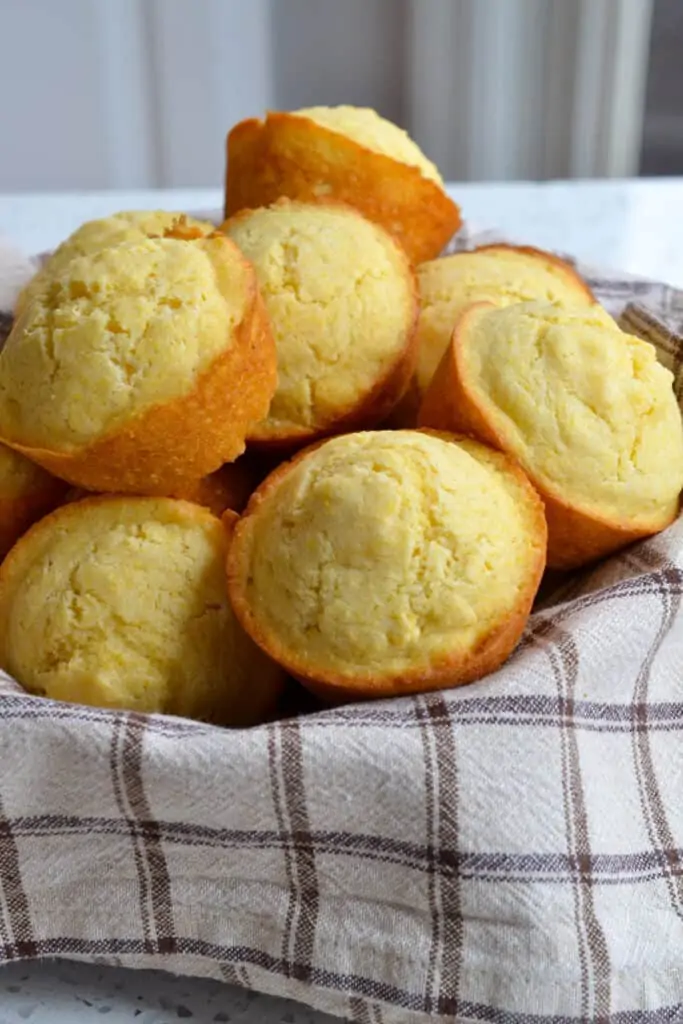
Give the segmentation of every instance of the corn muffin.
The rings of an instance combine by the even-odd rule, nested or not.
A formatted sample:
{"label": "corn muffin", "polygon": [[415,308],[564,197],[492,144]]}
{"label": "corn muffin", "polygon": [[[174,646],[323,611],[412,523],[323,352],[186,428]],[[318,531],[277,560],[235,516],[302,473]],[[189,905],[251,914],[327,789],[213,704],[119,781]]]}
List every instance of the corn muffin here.
{"label": "corn muffin", "polygon": [[213,225],[175,212],[141,210],[120,212],[104,218],[86,222],[60,244],[18,296],[14,313],[18,315],[33,297],[43,291],[53,276],[59,275],[75,257],[89,255],[122,242],[138,242],[151,237],[172,237],[190,239],[201,237],[214,230]]}
{"label": "corn muffin", "polygon": [[0,560],[4,557],[21,535],[37,520],[58,506],[62,502],[68,486],[10,448],[0,445]]}
{"label": "corn muffin", "polygon": [[237,525],[228,557],[229,592],[233,608],[244,628],[265,651],[319,696],[332,701],[383,697],[449,687],[472,681],[497,668],[515,647],[524,627],[545,566],[546,528],[542,503],[523,473],[508,457],[475,441],[450,435],[415,431],[375,431],[336,437],[305,451],[273,472],[256,491]]}
{"label": "corn muffin", "polygon": [[239,213],[221,227],[254,266],[276,340],[279,383],[266,418],[249,432],[249,440],[265,445],[299,445],[324,434],[377,424],[400,399],[414,371],[416,354],[417,295],[414,274],[401,248],[388,233],[350,207],[332,202],[302,203],[281,199],[269,207]]}
{"label": "corn muffin", "polygon": [[416,377],[419,394],[423,396],[446,349],[456,321],[464,309],[473,302],[486,301],[502,306],[529,301],[542,301],[564,307],[592,305],[596,300],[589,287],[570,265],[552,254],[532,248],[498,244],[478,248],[470,252],[461,252],[423,263],[417,270],[420,289],[419,351]]}
{"label": "corn muffin", "polygon": [[437,256],[461,224],[459,209],[447,194],[438,171],[405,132],[370,109],[347,106],[330,107],[318,106],[290,112],[268,112],[264,120],[250,119],[237,124],[227,136],[226,218],[244,208],[269,205],[281,195],[302,201],[328,196],[348,203],[396,236],[413,262],[418,263]]}
{"label": "corn muffin", "polygon": [[505,451],[519,462],[544,499],[549,532],[548,565],[558,569],[578,567],[666,527],[676,517],[683,478],[683,428],[669,370],[657,362],[655,347],[621,331],[599,308],[566,310],[546,304],[528,303],[502,308],[485,303],[471,305],[457,322],[452,340],[426,393],[419,417],[423,426],[466,432]]}
{"label": "corn muffin", "polygon": [[73,259],[27,307],[16,322],[0,356],[0,439],[63,479],[92,491],[167,494],[235,459],[244,450],[246,432],[266,415],[276,384],[276,351],[253,269],[226,236],[219,234],[194,241],[159,238],[123,244]]}
{"label": "corn muffin", "polygon": [[207,510],[187,502],[166,498],[96,497],[62,507],[36,524],[15,546],[0,568],[0,664],[30,693],[89,705],[179,715],[229,725],[245,725],[261,721],[274,707],[285,678],[241,630],[230,609],[225,582],[225,558],[236,515],[226,516],[223,524]]}

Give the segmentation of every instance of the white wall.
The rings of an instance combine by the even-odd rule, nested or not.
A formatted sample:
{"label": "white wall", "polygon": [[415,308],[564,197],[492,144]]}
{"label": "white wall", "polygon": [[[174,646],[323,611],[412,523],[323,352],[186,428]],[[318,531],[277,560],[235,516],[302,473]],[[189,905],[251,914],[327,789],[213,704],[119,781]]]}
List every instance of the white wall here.
{"label": "white wall", "polygon": [[223,184],[225,134],[232,123],[270,107],[284,109],[317,103],[350,103],[372,106],[410,129],[447,178],[478,179],[633,173],[637,169],[651,0],[0,0],[0,191],[215,186]]}
{"label": "white wall", "polygon": [[270,5],[266,0],[0,0],[0,190],[71,189],[219,184],[223,173],[225,132],[231,123],[272,103],[270,38]]}
{"label": "white wall", "polygon": [[0,0],[0,188],[8,190],[45,188],[96,187],[109,182],[108,124],[105,115],[107,86],[99,66],[102,52],[100,22],[95,4],[88,0],[69,0],[65,3],[52,0]]}
{"label": "white wall", "polygon": [[277,44],[274,49],[274,86],[278,105],[286,109],[315,105],[335,104],[343,101],[353,105],[372,105],[384,116],[403,123],[407,114],[405,64],[407,3],[401,0],[310,0],[281,0],[273,4],[273,34]]}
{"label": "white wall", "polygon": [[401,81],[403,76],[403,0],[162,0],[0,0],[0,36],[3,57],[0,63],[0,191],[123,187],[220,185],[223,177],[225,133],[232,124],[246,116],[260,114],[269,105],[283,108],[329,102],[370,103],[392,119],[402,117]]}

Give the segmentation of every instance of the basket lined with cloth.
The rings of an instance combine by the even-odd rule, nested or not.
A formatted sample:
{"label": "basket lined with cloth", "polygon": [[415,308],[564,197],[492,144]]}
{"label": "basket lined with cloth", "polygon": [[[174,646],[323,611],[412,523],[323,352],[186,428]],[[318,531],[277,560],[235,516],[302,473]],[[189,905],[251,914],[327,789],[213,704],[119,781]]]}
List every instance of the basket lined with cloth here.
{"label": "basket lined with cloth", "polygon": [[[517,651],[501,670],[472,686],[431,695],[318,711],[248,730],[230,731],[180,719],[86,708],[28,696],[7,676],[0,683],[0,961],[55,956],[208,976],[301,1001],[355,1021],[392,1024],[435,1018],[517,1024],[611,1019],[630,1023],[683,1020],[683,520],[546,592]],[[654,343],[682,391],[683,294],[672,287],[578,266],[597,296],[624,328]],[[0,254],[0,303],[8,307],[17,272],[4,250]],[[463,228],[452,245],[463,249],[499,239]]]}

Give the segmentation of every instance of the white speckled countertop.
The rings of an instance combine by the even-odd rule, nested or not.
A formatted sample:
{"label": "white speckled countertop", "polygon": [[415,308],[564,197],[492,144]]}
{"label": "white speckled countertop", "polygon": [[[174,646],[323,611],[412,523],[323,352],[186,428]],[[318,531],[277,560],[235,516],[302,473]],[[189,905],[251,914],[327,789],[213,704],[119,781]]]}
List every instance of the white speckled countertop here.
{"label": "white speckled countertop", "polygon": [[[624,181],[452,185],[450,189],[468,219],[479,227],[497,227],[517,240],[569,252],[590,263],[617,268],[683,287],[683,182],[683,178]],[[215,982],[70,963],[47,962],[38,964],[19,963],[0,968],[0,1024],[88,1024],[105,1019],[110,1024],[170,1024],[184,1019],[199,1024],[277,1024],[324,1024],[334,1019],[288,1002],[235,989]],[[83,221],[121,209],[146,208],[197,210],[220,208],[222,197],[218,190],[173,191],[42,195],[0,195],[0,233],[31,254],[53,247]]]}

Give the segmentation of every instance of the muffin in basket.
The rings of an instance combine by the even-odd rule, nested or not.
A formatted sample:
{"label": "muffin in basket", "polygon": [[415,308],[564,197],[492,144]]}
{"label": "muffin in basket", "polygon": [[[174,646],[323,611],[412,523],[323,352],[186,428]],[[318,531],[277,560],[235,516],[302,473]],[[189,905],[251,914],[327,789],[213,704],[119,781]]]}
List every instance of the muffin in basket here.
{"label": "muffin in basket", "polygon": [[141,210],[122,212],[84,223],[63,242],[57,248],[19,294],[15,306],[15,315],[19,315],[29,301],[44,289],[53,276],[59,275],[75,257],[89,255],[122,242],[138,242],[151,237],[197,238],[208,234],[215,229],[211,223],[194,219],[183,214],[174,212]]}
{"label": "muffin in basket", "polygon": [[515,647],[525,624],[545,566],[546,526],[541,501],[523,473],[508,457],[473,440],[419,431],[374,431],[337,437],[305,451],[273,472],[256,491],[236,528],[228,559],[229,592],[233,608],[244,628],[265,651],[319,696],[332,701],[385,697],[454,686],[477,679],[498,667]]}
{"label": "muffin in basket", "polygon": [[438,171],[405,132],[370,109],[347,106],[330,107],[320,106],[289,112],[268,112],[264,120],[248,119],[235,126],[227,137],[226,217],[244,208],[269,205],[281,195],[304,201],[326,196],[347,202],[397,237],[414,263],[436,257],[461,224],[459,209],[447,194]]}
{"label": "muffin in basket", "polygon": [[13,450],[0,444],[0,560],[4,557],[21,535],[38,519],[58,506],[63,500],[68,486]]}
{"label": "muffin in basket", "polygon": [[237,625],[228,602],[225,581],[225,558],[235,514],[227,514],[223,523],[206,510],[187,502],[164,498],[96,497],[65,506],[40,521],[17,543],[0,568],[0,664],[31,693],[90,705],[180,715],[228,725],[247,725],[261,720],[274,709],[283,681],[283,673],[266,658]]}
{"label": "muffin in basket", "polygon": [[252,267],[223,234],[192,241],[164,238],[125,243],[74,259],[25,309],[16,322],[0,356],[0,438],[58,476],[90,490],[164,495],[212,472],[244,451],[246,432],[266,414],[276,385],[276,351]]}
{"label": "muffin in basket", "polygon": [[416,382],[420,397],[424,394],[448,345],[456,321],[461,312],[473,302],[486,301],[502,306],[528,301],[542,301],[565,307],[596,304],[596,300],[589,287],[570,265],[552,254],[530,247],[496,244],[426,262],[417,268],[420,291],[419,349]]}
{"label": "muffin in basket", "polygon": [[543,497],[549,529],[548,566],[563,569],[580,566],[666,527],[676,517],[683,480],[683,428],[669,370],[657,362],[655,347],[623,332],[601,308],[567,310],[535,302],[499,308],[485,302],[470,306],[457,322],[452,339],[427,392],[419,415],[422,426],[465,432],[501,449],[517,460]]}
{"label": "muffin in basket", "polygon": [[266,419],[250,430],[249,439],[262,445],[298,446],[324,434],[374,425],[390,412],[402,395],[414,371],[416,354],[417,295],[414,274],[401,248],[386,231],[343,203],[302,203],[281,199],[270,207],[240,212],[221,227],[254,265],[275,338],[278,362],[278,386]]}

